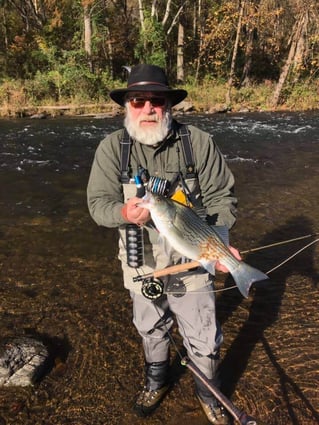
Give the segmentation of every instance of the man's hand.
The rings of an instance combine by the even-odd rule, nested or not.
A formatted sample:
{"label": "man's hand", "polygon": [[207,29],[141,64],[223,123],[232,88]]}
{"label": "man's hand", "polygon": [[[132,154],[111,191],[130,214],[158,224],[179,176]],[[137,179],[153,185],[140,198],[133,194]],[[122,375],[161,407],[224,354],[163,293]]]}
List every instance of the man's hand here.
{"label": "man's hand", "polygon": [[[223,265],[218,261],[217,261],[215,265],[215,269],[220,272],[227,273],[230,271]],[[228,247],[229,249],[236,259],[240,260],[242,259],[239,252],[236,248],[229,246]]]}
{"label": "man's hand", "polygon": [[125,203],[121,211],[122,215],[126,221],[142,226],[143,225],[150,220],[150,214],[148,209],[142,208],[136,205],[141,201],[141,199],[137,197],[132,197],[134,198],[129,199],[126,204]]}

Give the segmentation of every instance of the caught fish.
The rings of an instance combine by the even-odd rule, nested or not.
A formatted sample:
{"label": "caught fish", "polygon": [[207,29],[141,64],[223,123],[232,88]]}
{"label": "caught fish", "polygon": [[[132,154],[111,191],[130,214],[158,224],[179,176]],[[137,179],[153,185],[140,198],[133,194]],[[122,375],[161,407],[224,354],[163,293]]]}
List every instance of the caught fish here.
{"label": "caught fish", "polygon": [[188,207],[173,200],[148,192],[138,205],[149,210],[153,221],[160,234],[165,237],[172,247],[182,255],[190,259],[198,261],[209,273],[214,274],[216,261],[218,261],[228,269],[243,296],[247,298],[252,283],[263,280],[268,279],[267,275],[257,269],[234,257],[234,256],[213,228],[200,218],[193,209]]}

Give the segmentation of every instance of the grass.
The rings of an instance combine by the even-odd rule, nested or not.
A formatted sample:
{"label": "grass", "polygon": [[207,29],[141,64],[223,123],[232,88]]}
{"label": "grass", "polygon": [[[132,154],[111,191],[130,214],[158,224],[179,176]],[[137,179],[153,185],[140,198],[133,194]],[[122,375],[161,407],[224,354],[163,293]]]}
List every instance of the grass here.
{"label": "grass", "polygon": [[[231,111],[235,112],[242,111],[296,110],[317,110],[319,103],[319,90],[316,82],[288,86],[283,90],[281,103],[275,109],[271,105],[271,100],[276,84],[267,80],[262,84],[239,88],[231,88],[231,104],[226,104],[227,84],[222,82],[205,81],[199,85],[187,84],[183,86],[188,92],[187,101],[192,105],[194,112],[205,112],[209,113]],[[116,114],[120,109],[105,95],[97,95],[93,101],[87,93],[80,90],[75,94],[54,96],[44,93],[33,93],[27,90],[28,84],[18,81],[6,81],[0,87],[0,117],[21,117],[43,112],[51,116],[66,115],[75,115],[93,113],[101,113]],[[114,83],[116,88],[121,85]]]}

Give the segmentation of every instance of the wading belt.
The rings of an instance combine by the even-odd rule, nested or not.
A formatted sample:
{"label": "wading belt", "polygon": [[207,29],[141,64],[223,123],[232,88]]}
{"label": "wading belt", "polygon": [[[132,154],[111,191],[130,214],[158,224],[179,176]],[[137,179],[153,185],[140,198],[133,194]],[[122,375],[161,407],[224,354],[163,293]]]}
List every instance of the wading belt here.
{"label": "wading belt", "polygon": [[[182,150],[187,170],[185,178],[194,178],[196,175],[195,168],[195,164],[192,147],[191,143],[189,130],[187,126],[183,124],[181,124],[178,130],[178,133],[181,139]],[[132,141],[126,129],[124,129],[122,138],[120,142],[120,159],[121,179],[121,183],[129,183],[130,177],[130,168],[129,164]]]}

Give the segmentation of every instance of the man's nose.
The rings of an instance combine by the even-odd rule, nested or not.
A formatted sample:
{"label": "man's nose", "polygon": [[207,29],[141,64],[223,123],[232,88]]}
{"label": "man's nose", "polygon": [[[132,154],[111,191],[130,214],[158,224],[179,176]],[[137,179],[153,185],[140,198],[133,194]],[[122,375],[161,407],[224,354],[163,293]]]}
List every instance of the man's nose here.
{"label": "man's nose", "polygon": [[154,108],[151,102],[152,101],[146,100],[143,109],[145,113],[150,113],[154,111]]}

